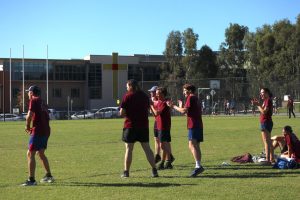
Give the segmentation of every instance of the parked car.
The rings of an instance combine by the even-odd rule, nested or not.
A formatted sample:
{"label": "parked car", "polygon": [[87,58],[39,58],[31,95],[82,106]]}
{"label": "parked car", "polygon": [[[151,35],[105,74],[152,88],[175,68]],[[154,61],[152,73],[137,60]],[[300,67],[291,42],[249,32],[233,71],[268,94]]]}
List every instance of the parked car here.
{"label": "parked car", "polygon": [[102,108],[95,112],[95,118],[115,118],[119,117],[119,107],[105,107],[103,108]]}
{"label": "parked car", "polygon": [[[5,116],[5,121],[20,121],[24,119],[20,116],[15,114],[6,113]],[[0,114],[0,121],[4,121],[4,115],[2,114]]]}
{"label": "parked car", "polygon": [[89,111],[81,111],[77,112],[72,115],[71,114],[71,119],[90,119],[94,118],[94,113],[93,113]]}

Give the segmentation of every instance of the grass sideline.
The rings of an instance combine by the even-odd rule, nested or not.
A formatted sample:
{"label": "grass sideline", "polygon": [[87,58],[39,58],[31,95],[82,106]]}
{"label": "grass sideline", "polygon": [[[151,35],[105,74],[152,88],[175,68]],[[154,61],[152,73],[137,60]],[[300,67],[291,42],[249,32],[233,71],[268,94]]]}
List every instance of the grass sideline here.
{"label": "grass sideline", "polygon": [[[52,184],[39,184],[35,187],[24,187],[18,186],[27,178],[26,152],[28,137],[23,130],[24,122],[0,122],[0,199],[80,199],[214,199],[298,199],[300,187],[300,170],[277,170],[267,166],[261,166],[254,164],[243,165],[230,163],[230,158],[248,152],[252,154],[259,154],[263,148],[260,136],[258,117],[247,116],[233,117],[216,116],[218,117],[204,117],[204,141],[201,145],[203,156],[203,164],[206,170],[203,174],[196,178],[187,178],[195,164],[187,146],[186,129],[186,117],[172,117],[172,147],[173,153],[176,158],[173,170],[167,170],[159,171],[160,178],[150,178],[151,169],[139,144],[135,145],[130,177],[126,179],[120,179],[123,167],[124,145],[121,139],[121,132],[123,124],[123,119],[95,120],[51,121],[52,134],[49,140],[47,153],[56,182]],[[274,126],[272,135],[281,134],[281,130],[284,125],[291,125],[298,136],[300,132],[299,119],[289,119],[285,116],[273,116]],[[36,177],[38,181],[44,174],[41,165],[37,162]],[[231,166],[220,166],[223,161],[229,162]],[[152,131],[150,143],[153,150]],[[153,126],[153,118],[150,117],[150,125]]]}

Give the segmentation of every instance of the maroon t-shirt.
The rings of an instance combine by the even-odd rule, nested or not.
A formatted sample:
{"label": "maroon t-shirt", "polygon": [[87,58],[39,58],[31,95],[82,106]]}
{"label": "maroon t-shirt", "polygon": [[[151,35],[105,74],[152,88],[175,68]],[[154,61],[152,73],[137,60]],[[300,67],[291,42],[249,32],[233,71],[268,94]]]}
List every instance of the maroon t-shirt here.
{"label": "maroon t-shirt", "polygon": [[186,100],[186,102],[184,107],[187,108],[187,127],[188,129],[197,128],[203,128],[202,117],[201,108],[201,104],[199,104],[198,99],[195,95],[189,95]]}
{"label": "maroon t-shirt", "polygon": [[296,135],[293,133],[289,134],[286,134],[285,137],[286,143],[287,145],[292,147],[292,150],[294,154],[297,159],[300,159],[300,142]]}
{"label": "maroon t-shirt", "polygon": [[40,97],[33,97],[29,102],[29,110],[33,113],[32,118],[32,134],[40,135],[44,135],[48,136],[50,135],[49,116],[47,106],[45,105]]}
{"label": "maroon t-shirt", "polygon": [[156,110],[162,113],[156,116],[157,126],[157,130],[170,130],[171,128],[171,116],[170,109],[167,105],[167,103],[168,102],[159,100],[156,106]]}
{"label": "maroon t-shirt", "polygon": [[150,103],[149,98],[146,93],[142,91],[138,91],[136,92],[127,92],[123,97],[122,102],[120,106],[121,108],[125,109],[126,115],[125,117],[124,128],[149,128],[148,114],[150,106]]}
{"label": "maroon t-shirt", "polygon": [[261,113],[260,116],[260,122],[263,123],[267,121],[269,122],[272,121],[272,116],[273,108],[271,98],[267,98],[269,99],[265,99],[262,106],[263,110],[264,108],[268,108],[268,112],[264,114]]}

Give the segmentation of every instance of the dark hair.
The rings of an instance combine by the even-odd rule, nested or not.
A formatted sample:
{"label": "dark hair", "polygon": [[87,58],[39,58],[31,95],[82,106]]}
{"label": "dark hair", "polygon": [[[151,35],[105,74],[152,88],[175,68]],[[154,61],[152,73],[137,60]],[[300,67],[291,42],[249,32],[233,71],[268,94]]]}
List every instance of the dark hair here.
{"label": "dark hair", "polygon": [[270,98],[273,96],[273,95],[269,89],[267,88],[262,88],[265,92],[266,93],[268,94]]}
{"label": "dark hair", "polygon": [[162,91],[161,92],[164,96],[165,97],[166,97],[168,93],[167,94],[167,89],[164,87],[159,87],[156,89],[156,91],[160,90],[158,91]]}
{"label": "dark hair", "polygon": [[132,87],[133,91],[135,92],[139,90],[140,90],[140,88],[137,81],[133,79],[131,79],[127,81],[127,84]]}
{"label": "dark hair", "polygon": [[185,89],[192,92],[193,93],[195,93],[196,89],[196,87],[194,85],[190,84],[185,84],[183,87],[183,89]]}
{"label": "dark hair", "polygon": [[287,126],[284,127],[284,131],[289,133],[293,133],[292,127],[287,125]]}

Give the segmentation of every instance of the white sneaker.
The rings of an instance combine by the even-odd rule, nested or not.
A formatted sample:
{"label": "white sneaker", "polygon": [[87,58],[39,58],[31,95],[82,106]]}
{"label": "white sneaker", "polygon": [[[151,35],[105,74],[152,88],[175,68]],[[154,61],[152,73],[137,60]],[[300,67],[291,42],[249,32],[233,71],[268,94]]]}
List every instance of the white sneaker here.
{"label": "white sneaker", "polygon": [[40,181],[42,183],[53,183],[54,181],[54,177],[50,176],[52,177],[48,177],[47,176],[43,177]]}

